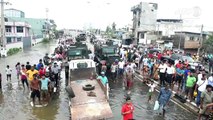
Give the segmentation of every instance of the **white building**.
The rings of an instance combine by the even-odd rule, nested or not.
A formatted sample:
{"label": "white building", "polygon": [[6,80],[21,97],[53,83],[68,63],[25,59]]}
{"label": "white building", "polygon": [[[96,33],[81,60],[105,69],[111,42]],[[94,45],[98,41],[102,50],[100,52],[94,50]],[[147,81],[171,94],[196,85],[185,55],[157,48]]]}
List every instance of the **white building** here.
{"label": "white building", "polygon": [[141,3],[131,8],[131,10],[133,13],[133,32],[135,40],[137,40],[137,42],[140,42],[146,44],[150,42],[151,40],[155,40],[157,38],[154,36],[154,32],[156,29],[156,24],[157,16],[158,4],[156,3],[151,3],[141,2]]}
{"label": "white building", "polygon": [[23,11],[11,8],[12,9],[5,9],[4,11],[5,17],[12,17],[25,18],[25,13]]}
{"label": "white building", "polygon": [[163,36],[172,37],[170,36],[175,35],[176,30],[177,31],[182,31],[183,21],[182,19],[157,19],[157,24],[156,31],[159,32],[160,37],[161,36]]}
{"label": "white building", "polygon": [[28,44],[29,43],[31,43],[31,36],[29,32],[31,27],[32,26],[25,22],[5,22],[5,26],[6,30],[5,28],[6,43],[6,47],[7,51],[11,48],[22,48]]}

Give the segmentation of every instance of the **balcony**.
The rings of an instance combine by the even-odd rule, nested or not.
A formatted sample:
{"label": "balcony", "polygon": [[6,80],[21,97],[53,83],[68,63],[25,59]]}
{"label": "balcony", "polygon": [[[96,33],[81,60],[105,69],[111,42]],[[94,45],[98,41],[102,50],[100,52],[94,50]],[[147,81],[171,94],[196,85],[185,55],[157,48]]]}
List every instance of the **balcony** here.
{"label": "balcony", "polygon": [[5,34],[6,37],[17,37],[18,36],[17,33],[7,32]]}

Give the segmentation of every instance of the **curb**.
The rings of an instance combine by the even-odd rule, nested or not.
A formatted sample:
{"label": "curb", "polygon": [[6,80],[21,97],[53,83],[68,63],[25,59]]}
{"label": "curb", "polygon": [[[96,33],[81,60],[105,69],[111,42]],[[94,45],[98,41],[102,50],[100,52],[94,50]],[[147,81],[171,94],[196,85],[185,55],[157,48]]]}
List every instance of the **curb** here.
{"label": "curb", "polygon": [[[198,115],[199,109],[196,105],[193,105],[193,103],[187,101],[184,103],[183,103],[179,100],[174,97],[176,93],[177,92],[172,91],[173,94],[172,95],[171,101],[175,103],[176,104],[177,104],[182,108],[193,113],[193,114]],[[158,82],[150,78],[149,79],[149,80],[154,82],[154,83],[158,85],[158,87],[156,87],[156,89],[159,93],[160,87],[160,86]],[[141,79],[143,79],[143,76],[141,76],[139,71],[136,70],[135,72],[137,77]]]}

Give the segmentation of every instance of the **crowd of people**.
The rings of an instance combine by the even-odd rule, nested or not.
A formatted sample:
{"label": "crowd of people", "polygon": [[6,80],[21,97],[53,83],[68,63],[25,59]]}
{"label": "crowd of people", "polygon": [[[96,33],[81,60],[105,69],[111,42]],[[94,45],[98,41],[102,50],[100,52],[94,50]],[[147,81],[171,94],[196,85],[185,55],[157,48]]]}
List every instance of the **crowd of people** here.
{"label": "crowd of people", "polygon": [[[57,92],[59,85],[60,87],[60,82],[59,82],[61,78],[60,74],[62,69],[62,61],[65,57],[65,50],[63,45],[59,44],[55,49],[54,53],[50,57],[48,53],[42,58],[44,59],[39,59],[38,64],[30,64],[30,62],[26,62],[26,64],[19,62],[15,65],[16,75],[17,81],[18,79],[18,84],[22,83],[23,89],[26,90],[26,89],[30,91],[30,96],[34,105],[36,105],[36,96],[38,99],[38,104],[42,105],[43,104],[47,104],[49,101],[51,96],[56,92]],[[7,65],[5,70],[6,74],[6,78],[7,84],[12,84],[12,78],[13,74],[12,74],[14,69],[9,65]],[[0,87],[2,90],[2,74],[0,74]]]}
{"label": "crowd of people", "polygon": [[[161,87],[159,96],[157,100],[158,100],[160,106],[159,109],[164,116],[165,111],[165,107],[172,95],[172,91],[178,95],[183,96],[189,102],[195,101],[197,106],[200,110],[199,111],[199,120],[200,120],[202,115],[206,116],[210,115],[212,109],[213,95],[212,89],[213,85],[213,74],[207,74],[205,69],[198,69],[192,70],[190,65],[188,61],[186,60],[183,61],[178,59],[173,63],[169,61],[160,59],[164,56],[172,56],[173,51],[156,52],[152,54],[146,51],[140,51],[136,47],[128,48],[121,48],[117,49],[120,56],[120,60],[116,59],[114,63],[111,65],[110,74],[111,79],[115,82],[119,78],[123,78],[123,87],[130,91],[131,87],[133,87],[134,76],[136,71],[140,73],[143,77],[142,82],[146,83],[150,88],[148,92],[148,101],[150,101],[153,92],[157,85],[154,84],[154,82],[150,82],[150,80],[155,80]],[[133,119],[132,115],[133,115],[134,108],[130,101],[131,97],[127,97],[126,101],[127,101],[124,105],[122,109],[122,115],[124,116],[124,120],[130,119]],[[106,71],[106,65],[104,62],[102,65],[101,71]],[[198,60],[198,56],[196,55],[191,56],[194,60]]]}

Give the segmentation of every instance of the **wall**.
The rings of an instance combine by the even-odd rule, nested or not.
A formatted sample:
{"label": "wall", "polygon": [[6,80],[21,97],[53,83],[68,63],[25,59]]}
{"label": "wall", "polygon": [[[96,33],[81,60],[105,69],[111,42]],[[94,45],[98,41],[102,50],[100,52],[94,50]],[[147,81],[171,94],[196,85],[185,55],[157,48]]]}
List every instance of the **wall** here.
{"label": "wall", "polygon": [[157,8],[153,7],[158,4],[142,2],[141,5],[141,9],[140,20],[140,24],[138,32],[139,31],[154,31],[156,28],[157,12]]}
{"label": "wall", "polygon": [[16,42],[14,43],[8,44],[6,45],[7,51],[12,48],[21,48],[19,47],[23,48],[23,42]]}
{"label": "wall", "polygon": [[33,46],[41,42],[42,42],[43,38],[40,38],[36,39],[32,39],[32,43],[31,41],[32,45]]}
{"label": "wall", "polygon": [[[176,30],[177,31],[181,31],[181,29],[182,23],[178,23],[166,22],[161,22],[157,23],[159,24],[159,31],[162,31],[162,36],[168,36],[175,35]],[[158,31],[158,27],[156,30]]]}

